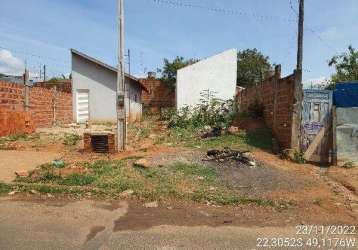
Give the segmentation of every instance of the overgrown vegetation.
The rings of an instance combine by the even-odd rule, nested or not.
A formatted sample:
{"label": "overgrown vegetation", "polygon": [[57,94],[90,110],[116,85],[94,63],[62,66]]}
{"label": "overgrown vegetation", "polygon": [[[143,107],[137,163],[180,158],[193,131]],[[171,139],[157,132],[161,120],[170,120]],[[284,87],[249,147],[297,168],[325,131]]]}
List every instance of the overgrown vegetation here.
{"label": "overgrown vegetation", "polygon": [[0,182],[0,195],[3,194],[10,192],[12,190],[11,186],[2,182]]}
{"label": "overgrown vegetation", "polygon": [[281,151],[279,155],[280,159],[287,160],[291,159],[290,158],[290,151],[289,149],[285,149]]}
{"label": "overgrown vegetation", "polygon": [[307,162],[306,161],[304,158],[304,153],[302,152],[295,151],[293,155],[294,157],[294,161],[299,164],[303,164]]}
{"label": "overgrown vegetation", "polygon": [[223,129],[227,128],[231,125],[235,115],[233,108],[233,101],[231,100],[225,101],[215,98],[215,93],[208,90],[201,93],[201,103],[193,107],[184,107],[178,113],[174,110],[170,110],[169,113],[163,115],[163,118],[167,120],[169,128],[175,128],[196,129],[203,128],[207,126],[214,128],[219,128]]}
{"label": "overgrown vegetation", "polygon": [[69,146],[75,146],[78,142],[78,141],[82,139],[82,137],[76,134],[72,134],[66,133],[64,137],[64,142],[63,140],[64,145]]}
{"label": "overgrown vegetation", "polygon": [[198,130],[191,128],[172,128],[165,133],[160,136],[156,138],[156,144],[164,143],[168,143],[174,145],[179,145],[192,148],[197,148],[202,150],[206,150],[214,148],[222,148],[227,147],[238,150],[247,150],[251,151],[256,149],[267,150],[271,150],[272,146],[272,137],[271,132],[267,129],[257,129],[254,131],[247,132],[243,131],[234,134],[226,133],[218,137],[215,137],[203,139],[198,135]]}
{"label": "overgrown vegetation", "polygon": [[91,192],[117,196],[125,191],[132,190],[133,196],[141,199],[152,200],[183,199],[183,200],[199,202],[208,202],[216,204],[227,205],[254,203],[260,205],[273,205],[271,201],[247,197],[243,197],[238,194],[235,188],[225,183],[219,176],[215,169],[207,166],[177,163],[167,167],[144,169],[146,168],[128,166],[124,161],[105,161],[101,160],[93,163],[83,163],[82,166],[86,171],[81,174],[77,173],[66,176],[62,176],[51,164],[44,165],[40,167],[40,174],[35,178],[17,178],[19,185],[30,185],[40,192],[49,193],[75,193],[82,194],[85,192]]}

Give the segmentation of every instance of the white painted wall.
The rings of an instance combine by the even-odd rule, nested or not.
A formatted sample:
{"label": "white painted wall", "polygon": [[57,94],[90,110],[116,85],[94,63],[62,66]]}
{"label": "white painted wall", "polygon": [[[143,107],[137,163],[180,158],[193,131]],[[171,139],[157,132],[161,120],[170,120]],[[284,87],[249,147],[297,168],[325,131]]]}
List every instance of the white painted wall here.
{"label": "white painted wall", "polygon": [[[74,120],[77,120],[77,115],[76,96],[77,90],[89,90],[89,110],[90,112],[89,117],[90,121],[116,121],[117,114],[116,113],[116,86],[117,74],[113,71],[94,63],[79,56],[72,54],[72,81],[73,103],[73,108]],[[141,88],[136,84],[132,84],[130,79],[126,77],[125,81],[126,85],[127,117],[131,112],[131,117],[140,117],[142,112],[141,95]]]}
{"label": "white painted wall", "polygon": [[177,73],[176,96],[176,102],[178,110],[185,106],[194,106],[200,103],[200,93],[206,90],[208,90],[216,92],[215,97],[225,100],[232,99],[235,95],[237,76],[237,49],[232,49],[222,53],[200,61],[199,62],[181,69]]}

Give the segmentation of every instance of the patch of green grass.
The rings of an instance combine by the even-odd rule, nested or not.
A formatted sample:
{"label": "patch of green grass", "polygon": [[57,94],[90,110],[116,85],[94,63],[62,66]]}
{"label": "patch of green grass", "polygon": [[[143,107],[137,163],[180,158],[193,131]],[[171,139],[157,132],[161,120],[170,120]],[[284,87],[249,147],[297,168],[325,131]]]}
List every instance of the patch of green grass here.
{"label": "patch of green grass", "polygon": [[86,186],[93,183],[96,179],[96,177],[91,175],[83,174],[73,174],[66,177],[59,181],[59,184],[63,185],[72,186]]}
{"label": "patch of green grass", "polygon": [[78,142],[78,141],[82,139],[82,137],[76,134],[72,134],[66,133],[64,139],[63,144],[67,146],[75,146]]}
{"label": "patch of green grass", "polygon": [[207,166],[197,165],[192,165],[180,163],[177,163],[169,167],[171,171],[175,172],[179,172],[183,173],[186,177],[191,177],[193,176],[198,177],[202,177],[207,181],[213,181],[217,179],[218,177],[217,171],[213,168]]}
{"label": "patch of green grass", "polygon": [[5,144],[6,142],[23,141],[32,141],[39,140],[40,138],[40,134],[36,133],[30,135],[24,134],[16,134],[10,135],[6,137],[0,137],[0,144]]}
{"label": "patch of green grass", "polygon": [[2,194],[9,193],[12,189],[13,188],[9,185],[5,183],[0,182],[0,195]]}
{"label": "patch of green grass", "polygon": [[229,147],[233,149],[242,150],[255,150],[253,149],[271,150],[272,146],[272,135],[268,129],[258,129],[252,132],[246,133],[247,132],[242,132],[235,134],[225,134],[221,136],[217,137],[203,139],[198,136],[198,130],[191,128],[173,128],[169,130],[168,134],[160,136],[157,143],[169,142],[170,143],[182,145],[187,147],[198,148],[203,150],[207,150],[211,148],[220,148]]}
{"label": "patch of green grass", "polygon": [[26,185],[35,185],[37,191],[44,193],[64,193],[75,194],[88,193],[78,188],[99,190],[95,192],[105,195],[118,195],[122,192],[128,190],[133,190],[133,195],[138,198],[148,200],[156,200],[179,199],[196,202],[209,202],[214,204],[227,205],[244,204],[253,203],[262,206],[273,205],[270,201],[247,197],[241,197],[235,187],[222,180],[216,169],[209,166],[179,163],[174,164],[167,167],[155,168],[149,168],[133,167],[129,166],[122,161],[111,161],[102,160],[92,163],[84,162],[82,165],[90,171],[85,174],[74,174],[64,177],[57,175],[54,167],[50,164],[42,165],[39,169],[41,173],[39,178],[35,180],[18,179]]}

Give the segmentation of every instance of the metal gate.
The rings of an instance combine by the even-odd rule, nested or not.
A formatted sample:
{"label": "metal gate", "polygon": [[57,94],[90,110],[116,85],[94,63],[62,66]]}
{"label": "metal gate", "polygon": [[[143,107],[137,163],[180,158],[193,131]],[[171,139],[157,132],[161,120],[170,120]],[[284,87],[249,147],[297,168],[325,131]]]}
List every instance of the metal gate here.
{"label": "metal gate", "polygon": [[332,91],[324,90],[316,90],[310,89],[308,90],[304,90],[303,113],[303,123],[304,133],[303,146],[306,150],[312,142],[322,129],[325,128],[325,133],[323,138],[319,146],[315,152],[312,157],[312,161],[323,162],[328,161],[329,155],[329,144],[330,142],[329,137],[331,121],[331,115],[333,99]]}

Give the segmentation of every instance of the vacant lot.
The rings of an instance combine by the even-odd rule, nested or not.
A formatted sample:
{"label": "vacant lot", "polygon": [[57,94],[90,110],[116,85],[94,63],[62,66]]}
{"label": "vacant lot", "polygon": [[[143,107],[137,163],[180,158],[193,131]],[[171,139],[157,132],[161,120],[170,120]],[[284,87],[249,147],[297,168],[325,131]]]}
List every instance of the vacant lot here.
{"label": "vacant lot", "polygon": [[[76,197],[122,199],[137,200],[141,202],[156,201],[160,207],[181,204],[185,207],[189,207],[193,204],[236,207],[240,206],[259,207],[267,209],[265,213],[269,218],[271,209],[285,214],[289,221],[309,219],[313,221],[318,212],[327,219],[335,215],[338,221],[348,221],[356,218],[354,194],[357,187],[354,181],[357,177],[355,169],[328,170],[307,164],[296,164],[270,154],[271,138],[269,131],[259,126],[249,130],[223,134],[217,137],[203,139],[198,135],[200,131],[189,129],[168,129],[162,123],[148,119],[145,123],[129,126],[129,143],[127,152],[112,155],[83,153],[83,144],[81,136],[85,130],[84,128],[57,128],[41,130],[33,136],[26,136],[14,138],[3,138],[0,142],[3,154],[12,153],[6,149],[14,150],[21,155],[36,151],[41,157],[30,158],[24,170],[31,169],[28,177],[17,178],[11,185],[0,184],[0,192],[20,191],[33,193],[48,194],[60,197]],[[252,151],[257,163],[255,167],[234,161],[206,161],[206,149],[216,148],[221,149],[226,147],[243,151]],[[92,125],[92,130],[114,131],[114,124]],[[148,166],[140,166],[135,163],[140,159],[145,160]],[[64,163],[59,165],[52,161],[55,156]],[[43,155],[49,156],[44,161],[36,162],[38,158],[44,159]]]}

